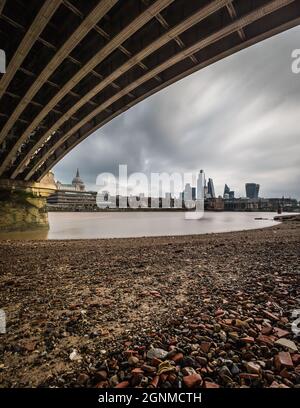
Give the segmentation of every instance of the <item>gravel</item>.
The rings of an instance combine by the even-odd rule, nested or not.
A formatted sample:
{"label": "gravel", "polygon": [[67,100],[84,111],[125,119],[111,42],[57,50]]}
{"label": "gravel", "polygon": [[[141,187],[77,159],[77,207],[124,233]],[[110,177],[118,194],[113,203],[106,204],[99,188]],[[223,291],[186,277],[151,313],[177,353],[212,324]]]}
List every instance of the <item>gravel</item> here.
{"label": "gravel", "polygon": [[7,333],[0,335],[0,387],[128,387],[165,388],[272,387],[287,388],[300,387],[300,366],[299,337],[295,337],[291,329],[293,310],[299,309],[299,255],[300,222],[291,221],[271,228],[257,230],[196,236],[78,241],[0,241],[0,306],[7,314]]}

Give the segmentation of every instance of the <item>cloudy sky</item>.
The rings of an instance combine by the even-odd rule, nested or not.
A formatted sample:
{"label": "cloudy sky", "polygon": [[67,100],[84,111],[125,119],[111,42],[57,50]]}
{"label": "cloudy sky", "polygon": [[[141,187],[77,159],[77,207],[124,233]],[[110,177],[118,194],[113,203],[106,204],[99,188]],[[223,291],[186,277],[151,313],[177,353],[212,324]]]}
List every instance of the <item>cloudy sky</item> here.
{"label": "cloudy sky", "polygon": [[245,196],[244,183],[255,182],[261,185],[260,195],[264,197],[289,196],[300,198],[300,74],[293,73],[291,69],[292,59],[291,54],[294,49],[300,49],[300,26],[290,30],[240,52],[200,71],[180,81],[137,105],[97,131],[73,150],[60,162],[54,168],[55,178],[67,183],[72,179],[77,167],[79,167],[82,178],[90,189],[96,190],[96,178],[99,173],[110,172],[117,174],[119,164],[128,164],[128,172],[198,172],[200,168],[204,169],[207,177],[213,178],[217,194],[223,194],[225,182],[235,191],[237,196]]}

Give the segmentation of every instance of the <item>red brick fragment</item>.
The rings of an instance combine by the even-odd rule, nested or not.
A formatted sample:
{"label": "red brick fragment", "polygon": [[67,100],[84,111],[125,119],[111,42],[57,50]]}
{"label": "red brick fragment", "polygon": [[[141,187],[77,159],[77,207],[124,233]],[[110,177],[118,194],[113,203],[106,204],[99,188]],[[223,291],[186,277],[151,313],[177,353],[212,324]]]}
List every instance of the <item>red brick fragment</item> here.
{"label": "red brick fragment", "polygon": [[292,354],[291,358],[292,358],[293,363],[296,365],[300,364],[300,354]]}
{"label": "red brick fragment", "polygon": [[223,321],[225,325],[230,325],[228,326],[232,325],[232,319],[224,319],[224,321]]}
{"label": "red brick fragment", "polygon": [[130,383],[128,381],[125,381],[121,382],[114,387],[116,388],[125,388],[129,387]]}
{"label": "red brick fragment", "polygon": [[279,338],[287,336],[290,333],[286,330],[284,330],[280,328],[276,327],[274,327],[274,334]]}
{"label": "red brick fragment", "polygon": [[269,319],[277,321],[279,320],[279,317],[270,312],[265,310],[265,311],[262,312],[269,318]]}
{"label": "red brick fragment", "polygon": [[238,376],[240,376],[240,378],[249,379],[256,379],[260,377],[259,374],[246,373],[242,373]]}
{"label": "red brick fragment", "polygon": [[223,309],[220,308],[219,307],[215,313],[215,315],[216,317],[224,315],[224,313],[225,313]]}
{"label": "red brick fragment", "polygon": [[196,387],[200,385],[202,381],[200,374],[194,374],[186,376],[183,377],[183,381],[187,388],[192,388]]}
{"label": "red brick fragment", "polygon": [[259,342],[267,345],[271,347],[273,346],[274,340],[270,337],[272,336],[268,336],[260,334],[257,339],[258,341]]}
{"label": "red brick fragment", "polygon": [[289,373],[286,367],[284,369],[280,371],[280,376],[283,378],[289,379],[291,378],[290,371]]}
{"label": "red brick fragment", "polygon": [[144,374],[144,371],[140,368],[136,368],[132,370],[131,373],[131,374],[136,376],[142,374]]}
{"label": "red brick fragment", "polygon": [[183,360],[184,356],[183,353],[178,353],[174,355],[171,359],[172,360],[176,363],[177,363]]}
{"label": "red brick fragment", "polygon": [[221,387],[217,384],[213,382],[211,382],[205,381],[204,386],[204,388],[219,388]]}
{"label": "red brick fragment", "polygon": [[248,336],[246,337],[240,338],[240,342],[241,341],[244,343],[249,343],[253,344],[255,341],[253,337]]}
{"label": "red brick fragment", "polygon": [[273,329],[273,327],[269,326],[265,327],[263,327],[261,331],[262,334],[265,335],[270,335],[272,333]]}
{"label": "red brick fragment", "polygon": [[124,353],[126,356],[130,356],[138,354],[139,353],[135,350],[127,349],[129,350],[125,350]]}
{"label": "red brick fragment", "polygon": [[279,383],[275,381],[274,380],[270,386],[270,388],[290,388],[284,384],[279,384]]}
{"label": "red brick fragment", "polygon": [[201,342],[200,346],[201,350],[205,353],[209,353],[208,352],[212,344],[213,343],[209,342],[204,341],[202,342]]}
{"label": "red brick fragment", "polygon": [[291,358],[291,356],[289,352],[281,351],[275,356],[274,360],[275,366],[278,370],[282,367],[293,367],[293,362]]}

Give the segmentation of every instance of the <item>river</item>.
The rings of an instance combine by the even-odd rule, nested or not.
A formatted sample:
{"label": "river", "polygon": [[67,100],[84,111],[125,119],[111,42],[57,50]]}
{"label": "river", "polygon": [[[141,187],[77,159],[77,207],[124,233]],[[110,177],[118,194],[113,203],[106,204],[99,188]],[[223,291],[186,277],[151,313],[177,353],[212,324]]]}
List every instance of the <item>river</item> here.
{"label": "river", "polygon": [[[143,212],[55,212],[49,213],[49,222],[50,226],[49,230],[27,231],[0,234],[0,239],[76,239],[115,238],[150,236],[183,235],[212,233],[253,229],[267,227],[278,224],[272,218],[277,214],[273,212],[205,212],[204,217],[199,220],[186,220],[184,217],[184,212],[143,211]],[[264,218],[259,220],[254,218]]]}

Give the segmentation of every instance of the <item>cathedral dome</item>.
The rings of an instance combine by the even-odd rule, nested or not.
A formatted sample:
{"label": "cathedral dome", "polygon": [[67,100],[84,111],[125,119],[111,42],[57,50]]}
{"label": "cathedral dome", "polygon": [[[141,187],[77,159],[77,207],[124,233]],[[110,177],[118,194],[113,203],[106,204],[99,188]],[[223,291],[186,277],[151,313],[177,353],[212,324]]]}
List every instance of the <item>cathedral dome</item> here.
{"label": "cathedral dome", "polygon": [[80,177],[79,173],[79,169],[77,169],[76,175],[73,179],[72,181],[72,185],[79,188],[80,190],[84,190],[85,186],[84,183]]}

